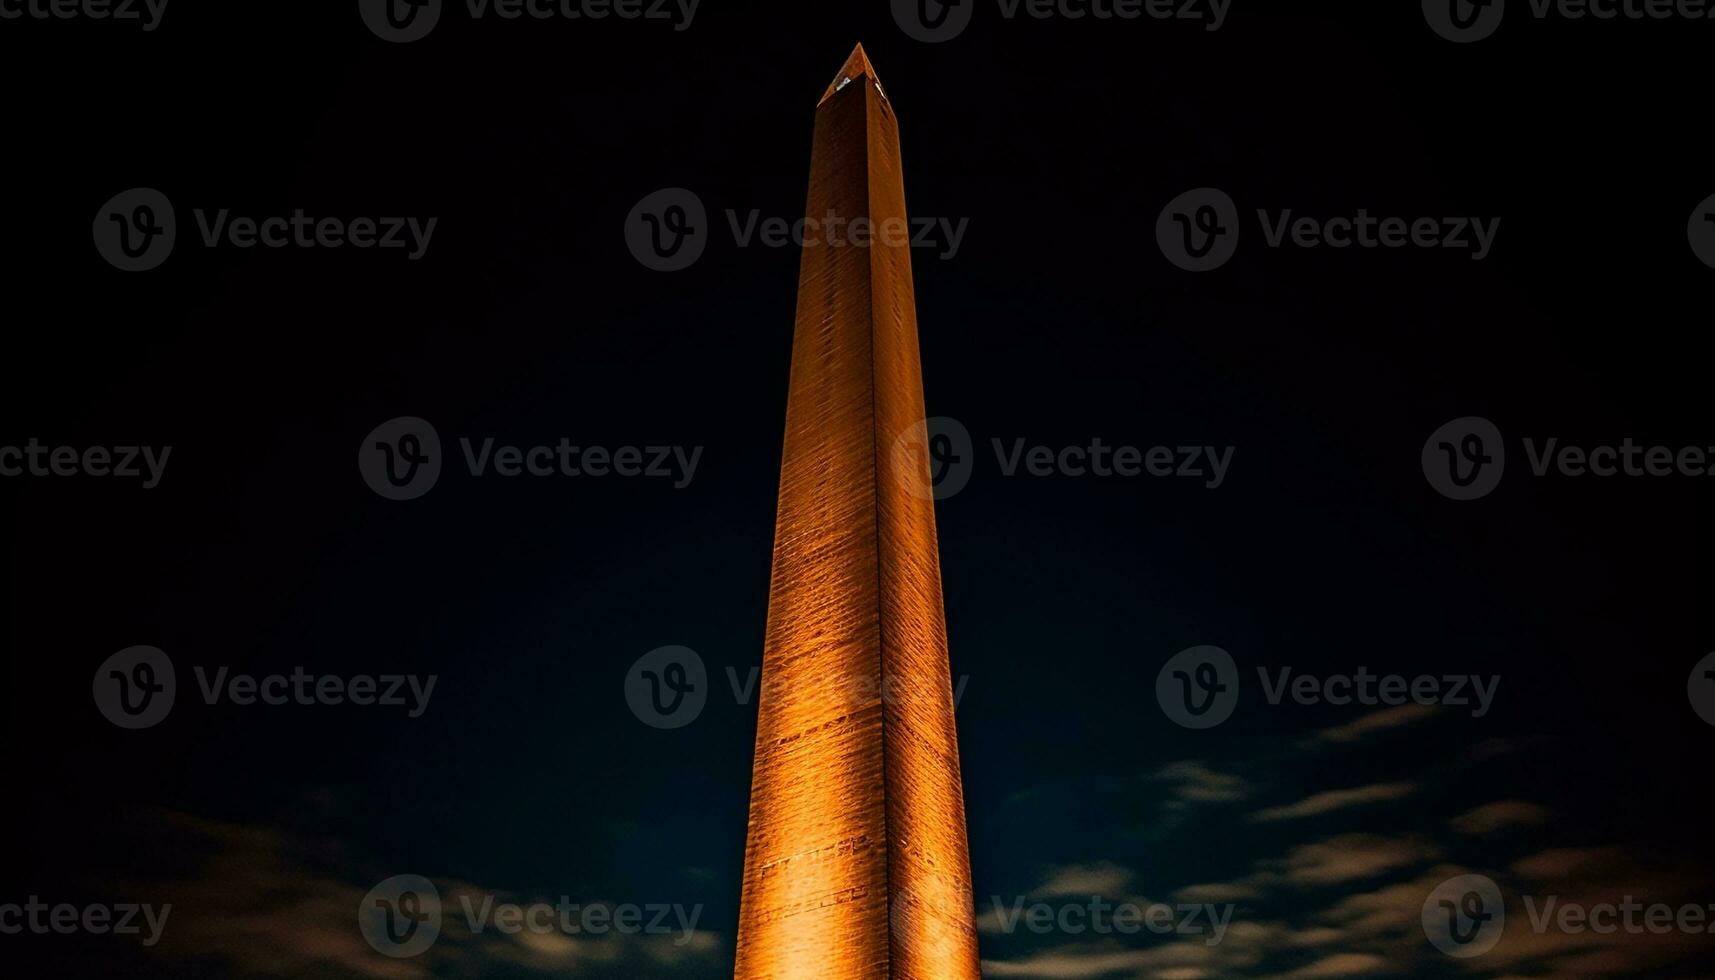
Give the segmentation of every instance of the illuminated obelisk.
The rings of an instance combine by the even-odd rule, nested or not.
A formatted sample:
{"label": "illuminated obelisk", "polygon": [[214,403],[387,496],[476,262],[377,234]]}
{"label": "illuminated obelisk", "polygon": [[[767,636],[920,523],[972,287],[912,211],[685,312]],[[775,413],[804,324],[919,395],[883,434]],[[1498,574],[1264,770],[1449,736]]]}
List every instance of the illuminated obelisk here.
{"label": "illuminated obelisk", "polygon": [[898,129],[891,104],[859,45],[817,106],[793,348],[735,971],[739,980],[963,980],[980,976],[928,454]]}

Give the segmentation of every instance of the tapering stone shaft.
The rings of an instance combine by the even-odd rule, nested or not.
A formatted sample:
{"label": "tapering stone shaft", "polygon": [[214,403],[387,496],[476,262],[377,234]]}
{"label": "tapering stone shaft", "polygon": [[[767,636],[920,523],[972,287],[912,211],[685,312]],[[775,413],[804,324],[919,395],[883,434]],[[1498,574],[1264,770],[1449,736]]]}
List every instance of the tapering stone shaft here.
{"label": "tapering stone shaft", "polygon": [[817,108],[792,360],[735,974],[741,980],[963,980],[980,976],[928,457],[913,286],[897,128],[892,107],[859,46]]}

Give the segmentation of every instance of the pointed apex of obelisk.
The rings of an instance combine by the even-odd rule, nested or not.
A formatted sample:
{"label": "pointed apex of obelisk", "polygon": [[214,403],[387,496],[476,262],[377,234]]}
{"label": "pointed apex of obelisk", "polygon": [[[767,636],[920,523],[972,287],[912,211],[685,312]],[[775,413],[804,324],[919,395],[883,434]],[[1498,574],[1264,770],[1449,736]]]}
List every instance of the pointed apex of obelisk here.
{"label": "pointed apex of obelisk", "polygon": [[867,78],[876,83],[879,90],[879,80],[865,53],[861,41],[856,46],[841,69],[827,89],[818,104],[819,105],[848,84],[858,79]]}

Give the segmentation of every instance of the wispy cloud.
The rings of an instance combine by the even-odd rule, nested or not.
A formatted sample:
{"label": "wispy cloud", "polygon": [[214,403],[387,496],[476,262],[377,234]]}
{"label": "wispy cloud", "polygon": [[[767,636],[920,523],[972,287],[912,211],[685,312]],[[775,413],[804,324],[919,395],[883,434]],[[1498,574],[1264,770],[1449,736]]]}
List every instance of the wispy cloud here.
{"label": "wispy cloud", "polygon": [[1107,948],[1094,948],[1095,943],[1044,952],[1015,960],[984,960],[982,964],[983,976],[993,978],[1010,977],[1037,980],[1091,980],[1123,974],[1134,975],[1151,968],[1160,957],[1155,950],[1128,949],[1112,945]]}
{"label": "wispy cloud", "polygon": [[1416,942],[1421,939],[1420,917],[1424,900],[1443,881],[1467,873],[1468,869],[1456,865],[1444,864],[1425,869],[1410,880],[1398,881],[1369,890],[1349,893],[1337,899],[1328,907],[1312,913],[1311,918],[1329,933],[1325,938],[1329,945],[1349,946],[1368,944],[1382,938],[1391,942]]}
{"label": "wispy cloud", "polygon": [[[1708,936],[1609,934],[1542,924],[1545,899],[1588,908],[1625,901],[1704,904],[1712,900],[1704,883],[1677,869],[1652,867],[1629,847],[1595,846],[1520,852],[1534,828],[1550,826],[1563,808],[1505,796],[1449,815],[1384,804],[1485,785],[1481,780],[1460,781],[1475,767],[1489,768],[1504,787],[1507,772],[1529,764],[1548,738],[1520,736],[1461,743],[1459,750],[1405,779],[1324,789],[1329,756],[1344,747],[1366,755],[1383,737],[1418,737],[1439,720],[1436,707],[1411,705],[1379,711],[1319,732],[1280,753],[1239,763],[1210,758],[1174,761],[1131,783],[1156,795],[1131,812],[1145,812],[1158,799],[1171,819],[1148,844],[1195,851],[1219,840],[1218,866],[1231,877],[1182,885],[1112,862],[1088,859],[1049,871],[1038,890],[1041,894],[1119,896],[1134,890],[1170,890],[1173,902],[1229,906],[1233,914],[1223,941],[1213,946],[1175,936],[985,936],[985,977],[1049,980],[1229,980],[1344,980],[1351,977],[1464,976],[1511,980],[1539,977],[1643,976],[1669,978],[1708,976]],[[1424,901],[1445,881],[1464,874],[1484,874],[1497,881],[1506,897],[1506,926],[1500,944],[1476,961],[1451,961],[1425,940]],[[1130,845],[1144,838],[1134,832],[1110,835]],[[1165,860],[1161,867],[1183,874],[1184,862]],[[1109,853],[1138,853],[1131,845]]]}
{"label": "wispy cloud", "polygon": [[1173,784],[1173,800],[1182,804],[1236,802],[1248,798],[1253,791],[1251,786],[1240,777],[1215,771],[1201,761],[1187,760],[1165,766],[1155,773],[1155,778]]}
{"label": "wispy cloud", "polygon": [[1238,882],[1211,883],[1188,886],[1173,893],[1174,901],[1182,903],[1209,904],[1231,904],[1256,898],[1261,894],[1258,888],[1250,884]]}
{"label": "wispy cloud", "polygon": [[469,929],[463,909],[467,899],[474,908],[486,900],[526,904],[541,900],[449,878],[436,878],[443,911],[440,939],[428,951],[409,959],[391,959],[370,948],[358,928],[358,909],[369,888],[388,874],[365,875],[366,869],[337,841],[303,838],[278,829],[232,824],[170,811],[151,811],[139,817],[133,829],[145,829],[150,839],[174,841],[174,873],[123,883],[128,890],[174,906],[170,930],[150,952],[167,960],[219,962],[227,975],[247,977],[345,976],[400,980],[439,975],[550,974],[558,976],[635,975],[639,967],[661,976],[660,970],[718,964],[726,946],[719,935],[699,929],[686,935],[643,935],[615,932],[598,936]]}
{"label": "wispy cloud", "polygon": [[1092,864],[1073,865],[1059,868],[1050,873],[1040,886],[1032,891],[1033,896],[1044,898],[1071,896],[1091,897],[1095,896],[1112,897],[1125,895],[1136,877],[1134,871],[1112,862],[1100,862]]}
{"label": "wispy cloud", "polygon": [[988,978],[1027,978],[1031,980],[1099,980],[1145,976],[1162,980],[1207,980],[1211,978],[1253,975],[1267,950],[1281,943],[1287,931],[1283,925],[1233,922],[1224,943],[1212,947],[1198,940],[1176,941],[1135,949],[1109,939],[1062,946],[1014,959],[984,959],[981,972]]}
{"label": "wispy cloud", "polygon": [[1373,976],[1394,971],[1389,961],[1381,956],[1362,953],[1340,953],[1325,957],[1303,967],[1278,975],[1279,980],[1324,980],[1328,978],[1337,978],[1361,976]]}
{"label": "wispy cloud", "polygon": [[1411,837],[1388,837],[1371,834],[1351,833],[1296,847],[1281,859],[1263,862],[1264,871],[1254,880],[1262,882],[1277,882],[1297,886],[1329,885],[1370,878],[1425,862],[1436,855],[1437,849],[1427,841]]}
{"label": "wispy cloud", "polygon": [[1513,871],[1524,878],[1539,882],[1568,881],[1575,878],[1587,879],[1594,877],[1607,878],[1616,877],[1634,865],[1627,849],[1619,847],[1599,847],[1595,848],[1560,848],[1541,851],[1519,860],[1512,867]]}
{"label": "wispy cloud", "polygon": [[1317,816],[1369,803],[1402,799],[1417,792],[1418,786],[1412,783],[1386,783],[1351,789],[1329,791],[1313,795],[1291,804],[1259,810],[1248,818],[1256,822],[1269,822]]}
{"label": "wispy cloud", "polygon": [[1553,816],[1547,808],[1525,801],[1507,800],[1486,804],[1473,809],[1453,819],[1450,824],[1457,832],[1471,836],[1485,836],[1516,827],[1535,827],[1545,823]]}
{"label": "wispy cloud", "polygon": [[1347,724],[1322,730],[1307,740],[1306,745],[1310,747],[1357,742],[1368,737],[1422,721],[1434,716],[1439,710],[1439,706],[1408,704],[1373,712]]}

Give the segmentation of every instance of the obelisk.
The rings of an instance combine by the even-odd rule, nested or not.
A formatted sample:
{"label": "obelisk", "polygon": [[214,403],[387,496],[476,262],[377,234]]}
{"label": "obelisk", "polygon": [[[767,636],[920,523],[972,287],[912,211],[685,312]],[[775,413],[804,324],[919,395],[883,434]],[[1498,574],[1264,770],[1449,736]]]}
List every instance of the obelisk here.
{"label": "obelisk", "polygon": [[898,131],[892,105],[859,45],[823,96],[816,112],[776,526],[735,973],[740,980],[962,980],[980,975],[929,463]]}

